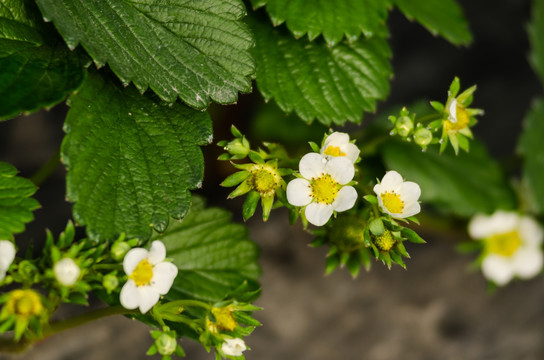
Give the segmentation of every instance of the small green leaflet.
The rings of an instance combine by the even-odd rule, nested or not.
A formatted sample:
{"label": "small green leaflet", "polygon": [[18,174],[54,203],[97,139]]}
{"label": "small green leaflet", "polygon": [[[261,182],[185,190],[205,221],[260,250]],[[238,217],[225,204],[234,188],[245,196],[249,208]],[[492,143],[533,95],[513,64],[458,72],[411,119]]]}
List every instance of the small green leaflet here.
{"label": "small green leaflet", "polygon": [[193,203],[190,211],[181,222],[173,222],[163,234],[155,235],[153,239],[159,239],[164,243],[167,249],[167,255],[179,269],[178,275],[170,292],[166,295],[167,299],[174,300],[188,298],[193,298],[213,302],[223,300],[226,295],[236,289],[246,280],[253,291],[258,288],[257,280],[261,273],[260,268],[257,263],[258,251],[256,244],[248,239],[248,232],[245,225],[233,223],[229,212],[219,208],[205,208],[203,199],[193,195]]}
{"label": "small green leaflet", "polygon": [[440,35],[452,43],[458,45],[467,45],[471,43],[472,39],[472,35],[469,29],[468,24],[458,3],[454,0],[393,0],[392,2],[401,10],[408,19],[415,20],[425,27],[426,29],[434,35]]}
{"label": "small green leaflet", "polygon": [[0,161],[0,239],[9,239],[15,234],[23,232],[25,228],[25,224],[33,220],[33,211],[40,207],[39,203],[35,199],[30,197],[35,193],[37,189],[35,185],[28,179],[16,176],[17,172],[16,168],[9,164]]}
{"label": "small green leaflet", "polygon": [[342,43],[330,48],[324,41],[318,39],[311,42],[307,39],[295,40],[288,32],[272,28],[266,20],[251,17],[250,22],[256,37],[256,46],[253,51],[257,64],[257,86],[266,101],[273,98],[282,110],[288,113],[294,110],[300,118],[309,123],[315,119],[327,126],[332,124],[341,125],[347,121],[360,122],[364,111],[372,112],[376,109],[376,100],[385,98],[389,91],[389,81],[392,71],[389,60],[391,53],[388,43],[384,38],[376,36],[369,39],[361,39],[352,43]]}
{"label": "small green leaflet", "polygon": [[426,152],[422,152],[420,148],[414,144],[389,141],[382,146],[382,154],[387,168],[396,170],[408,181],[413,181],[420,185],[422,192],[420,200],[424,203],[431,203],[441,208],[461,216],[471,216],[478,212],[489,213],[497,209],[513,209],[516,205],[514,194],[511,188],[505,180],[504,175],[496,162],[489,157],[482,144],[472,141],[469,153],[462,152],[457,156],[449,149],[439,156],[437,147],[429,147]]}
{"label": "small green leaflet", "polygon": [[383,30],[387,16],[388,0],[341,0],[337,1],[323,0],[312,1],[300,0],[250,0],[254,8],[265,7],[275,27],[285,21],[289,30],[297,37],[303,37],[306,33],[311,41],[322,33],[327,44],[334,45],[341,41],[344,36],[351,41],[355,41],[363,33],[365,37],[370,37]]}
{"label": "small green leaflet", "polygon": [[240,19],[245,15],[245,8],[241,0],[188,0],[184,1],[170,0],[36,0],[44,15],[53,22],[70,48],[75,48],[80,42],[99,67],[107,63],[125,85],[132,81],[142,93],[149,87],[164,101],[173,102],[179,97],[190,106],[199,109],[205,109],[211,100],[222,104],[235,103],[239,92],[251,92],[251,79],[254,74],[254,62],[247,50],[253,45],[253,38],[246,25]]}
{"label": "small green leaflet", "polygon": [[535,70],[540,77],[540,81],[544,84],[544,0],[534,0],[532,10],[532,18],[528,27],[528,31],[531,47],[530,60]]}
{"label": "small green leaflet", "polygon": [[529,191],[528,193],[527,200],[533,209],[540,214],[544,214],[544,148],[542,145],[542,137],[544,133],[544,101],[540,99],[534,103],[530,112],[525,119],[523,132],[519,140],[519,152],[524,156],[523,173],[523,179]]}
{"label": "small green leaflet", "polygon": [[86,225],[89,238],[96,241],[114,240],[122,231],[129,237],[144,239],[150,238],[152,228],[161,231],[165,231],[170,217],[182,219],[189,209],[191,196],[189,190],[197,187],[201,183],[203,174],[203,156],[199,147],[210,142],[212,134],[211,121],[207,113],[194,110],[179,103],[169,105],[141,95],[132,87],[123,88],[114,81],[106,81],[97,73],[90,73],[79,92],[69,98],[70,111],[67,116],[65,126],[66,136],[62,146],[62,158],[68,170],[67,179],[67,198],[75,203],[73,208],[74,218],[80,225]]}
{"label": "small green leaflet", "polygon": [[54,28],[43,23],[39,11],[34,3],[28,0],[3,0],[0,4],[0,120],[11,118],[25,112],[35,111],[42,107],[50,107],[63,100],[68,94],[79,86],[84,78],[84,69],[78,57],[69,51],[60,38],[56,38]]}

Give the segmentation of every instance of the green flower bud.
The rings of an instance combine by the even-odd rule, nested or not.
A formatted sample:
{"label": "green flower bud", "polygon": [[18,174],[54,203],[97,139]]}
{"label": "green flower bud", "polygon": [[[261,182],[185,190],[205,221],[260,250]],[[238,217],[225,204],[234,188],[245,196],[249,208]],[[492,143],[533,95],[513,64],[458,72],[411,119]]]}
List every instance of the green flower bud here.
{"label": "green flower bud", "polygon": [[116,242],[112,245],[111,250],[111,254],[114,260],[119,261],[123,260],[123,259],[126,254],[131,248],[131,247],[128,243],[124,242]]}
{"label": "green flower bud", "polygon": [[103,279],[102,283],[108,294],[115,290],[119,285],[119,281],[117,276],[113,273],[109,273],[103,277]]}
{"label": "green flower bud", "polygon": [[246,157],[249,153],[250,149],[250,145],[248,141],[247,141],[245,137],[241,137],[243,138],[237,138],[231,141],[226,145],[224,149],[230,153],[232,156],[233,154],[233,159],[242,159]]}
{"label": "green flower bud", "polygon": [[414,124],[411,118],[407,116],[402,116],[396,120],[395,124],[395,128],[398,134],[403,137],[406,137],[410,134],[414,127]]}
{"label": "green flower bud", "polygon": [[420,146],[425,147],[430,144],[433,138],[432,132],[429,130],[425,128],[419,128],[414,134],[414,142]]}
{"label": "green flower bud", "polygon": [[27,260],[24,260],[19,263],[18,270],[19,275],[24,279],[28,280],[33,279],[33,278],[38,272],[38,270],[36,266],[31,262]]}
{"label": "green flower bud", "polygon": [[163,333],[155,340],[155,344],[159,353],[160,354],[164,356],[172,355],[176,350],[178,344],[176,338],[167,333]]}

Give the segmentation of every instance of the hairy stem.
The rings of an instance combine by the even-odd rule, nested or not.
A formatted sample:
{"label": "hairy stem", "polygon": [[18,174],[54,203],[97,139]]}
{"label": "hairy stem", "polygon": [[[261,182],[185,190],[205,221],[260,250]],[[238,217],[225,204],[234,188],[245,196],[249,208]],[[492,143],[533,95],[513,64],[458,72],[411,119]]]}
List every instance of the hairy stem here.
{"label": "hairy stem", "polygon": [[43,183],[56,169],[60,163],[60,147],[45,164],[37,171],[31,176],[30,180],[37,186]]}

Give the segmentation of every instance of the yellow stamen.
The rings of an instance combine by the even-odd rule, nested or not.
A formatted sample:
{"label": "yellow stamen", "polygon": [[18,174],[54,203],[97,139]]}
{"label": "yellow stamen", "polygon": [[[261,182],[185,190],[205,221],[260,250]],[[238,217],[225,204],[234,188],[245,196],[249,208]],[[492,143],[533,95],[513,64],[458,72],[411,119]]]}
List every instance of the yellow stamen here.
{"label": "yellow stamen", "polygon": [[268,170],[263,168],[257,168],[253,173],[253,179],[252,177],[254,188],[262,195],[270,195],[275,189],[278,185],[278,180],[275,174]]}
{"label": "yellow stamen", "polygon": [[401,214],[404,208],[404,203],[405,202],[400,199],[400,194],[396,194],[394,190],[390,192],[386,191],[380,195],[384,206],[389,212],[395,214]]}
{"label": "yellow stamen", "polygon": [[147,285],[150,283],[153,276],[153,267],[146,258],[138,264],[129,277],[131,279],[135,282],[136,286],[140,286]]}
{"label": "yellow stamen", "polygon": [[229,331],[233,331],[237,324],[232,314],[232,311],[227,307],[214,308],[216,307],[212,308],[212,312],[217,322],[217,326],[221,329]]}
{"label": "yellow stamen", "polygon": [[522,243],[521,239],[517,231],[511,231],[511,232],[494,235],[486,239],[486,247],[489,252],[497,254],[508,257],[512,256],[521,245]]}
{"label": "yellow stamen", "polygon": [[339,147],[329,146],[325,149],[324,154],[327,155],[333,156],[335,157],[342,156],[346,156],[346,153],[342,152]]}
{"label": "yellow stamen", "polygon": [[18,289],[11,292],[8,300],[5,305],[8,312],[23,317],[29,317],[33,315],[39,315],[43,310],[43,306],[39,295],[35,291],[31,290],[24,290]]}
{"label": "yellow stamen", "polygon": [[330,174],[322,174],[322,176],[316,179],[313,179],[310,186],[311,187],[312,197],[319,203],[332,204],[336,198],[338,192],[341,186],[332,178]]}
{"label": "yellow stamen", "polygon": [[375,244],[382,250],[388,252],[393,246],[396,242],[396,239],[394,239],[391,232],[386,230],[382,235],[375,237]]}
{"label": "yellow stamen", "polygon": [[457,122],[452,122],[448,120],[447,121],[446,120],[444,125],[446,130],[449,131],[458,131],[463,129],[467,127],[469,123],[470,119],[470,118],[466,110],[463,106],[457,104],[456,109],[456,114]]}

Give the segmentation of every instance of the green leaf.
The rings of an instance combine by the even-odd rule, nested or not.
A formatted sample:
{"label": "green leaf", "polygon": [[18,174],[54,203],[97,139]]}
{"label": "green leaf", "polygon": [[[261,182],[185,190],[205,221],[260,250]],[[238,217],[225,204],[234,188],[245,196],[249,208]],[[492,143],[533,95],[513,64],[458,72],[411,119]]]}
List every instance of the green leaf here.
{"label": "green leaf", "polygon": [[25,228],[25,224],[33,220],[33,216],[32,211],[37,209],[40,205],[36,200],[30,197],[36,192],[37,188],[31,181],[25,178],[16,176],[17,172],[16,168],[9,164],[0,161],[0,239],[10,239],[15,234],[23,232]]}
{"label": "green leaf", "polygon": [[65,126],[66,135],[62,148],[62,158],[68,170],[67,179],[67,198],[75,203],[73,210],[75,220],[81,225],[87,225],[88,236],[93,240],[115,240],[122,231],[129,238],[147,239],[151,234],[152,227],[159,231],[165,231],[170,217],[182,219],[189,209],[191,196],[188,190],[200,186],[203,174],[203,157],[199,146],[211,141],[211,122],[207,113],[193,110],[179,103],[168,105],[139,94],[133,87],[122,88],[111,81],[106,82],[100,75],[91,72],[80,91],[69,99],[70,110],[67,116]]}
{"label": "green leaf", "polygon": [[126,84],[132,81],[142,93],[149,87],[164,101],[173,102],[179,97],[190,106],[199,109],[205,109],[211,100],[224,104],[237,102],[238,91],[251,92],[251,78],[254,73],[254,63],[247,49],[253,45],[252,34],[240,20],[246,10],[241,0],[178,1],[174,0],[150,0],[146,1],[122,0],[87,1],[83,0],[37,0],[44,16],[52,20],[70,48],[75,48],[80,42],[99,67],[108,63],[117,76]]}
{"label": "green leaf", "polygon": [[11,118],[25,112],[35,111],[42,107],[50,107],[62,101],[66,96],[80,85],[84,78],[84,69],[77,55],[71,53],[61,40],[54,36],[55,32],[52,26],[48,26],[41,21],[40,13],[35,4],[29,0],[3,0],[0,9],[0,120]]}
{"label": "green leaf", "polygon": [[233,223],[229,212],[219,208],[205,208],[203,199],[193,195],[193,204],[190,211],[182,222],[172,222],[163,235],[155,235],[154,238],[159,239],[164,243],[167,249],[167,257],[172,259],[174,264],[179,268],[179,272],[172,288],[166,297],[170,300],[182,299],[187,297],[214,302],[222,300],[245,281],[250,285],[249,290],[255,290],[259,287],[257,281],[261,271],[257,263],[258,251],[256,244],[248,239],[248,230],[244,225]]}
{"label": "green leaf", "polygon": [[528,31],[531,48],[531,52],[529,57],[536,72],[540,77],[540,81],[544,83],[544,0],[533,0],[532,17],[531,21],[528,27]]}
{"label": "green leaf", "polygon": [[251,0],[253,7],[258,8],[266,5],[266,9],[275,27],[285,21],[288,28],[297,38],[308,34],[310,41],[322,34],[329,45],[335,45],[345,36],[351,41],[356,40],[362,32],[366,37],[370,37],[383,29],[387,16],[387,10],[388,0],[352,0],[330,1],[326,0],[309,2],[305,0]]}
{"label": "green leaf", "polygon": [[533,104],[531,110],[524,120],[524,129],[519,140],[519,151],[524,157],[523,172],[523,180],[527,187],[530,196],[526,199],[531,207],[538,213],[544,213],[544,149],[542,145],[542,134],[544,134],[544,101],[540,99]]}
{"label": "green leaf", "polygon": [[376,109],[376,100],[385,98],[389,91],[389,78],[392,72],[389,60],[391,53],[386,39],[376,36],[351,43],[344,42],[330,48],[323,40],[310,41],[306,39],[295,40],[288,32],[272,28],[265,20],[249,18],[250,23],[255,32],[256,46],[253,51],[257,64],[257,86],[265,100],[274,99],[281,109],[285,112],[295,111],[300,118],[309,123],[315,119],[328,126],[333,123],[340,125],[347,121],[361,122],[363,111],[372,112]]}
{"label": "green leaf", "polygon": [[457,157],[450,149],[439,156],[437,147],[430,147],[427,152],[422,152],[420,148],[409,143],[389,142],[384,144],[382,154],[387,168],[397,170],[406,180],[418,183],[421,188],[421,196],[420,200],[424,203],[431,203],[439,208],[461,216],[471,216],[478,212],[490,213],[497,209],[513,209],[517,204],[512,190],[505,180],[504,176],[496,162],[490,158],[482,144],[474,141],[469,153],[462,152]]}
{"label": "green leaf", "polygon": [[418,22],[434,35],[440,35],[452,43],[458,45],[466,45],[470,44],[472,40],[472,36],[462,10],[457,1],[453,0],[393,0],[393,2],[404,14],[407,18]]}

